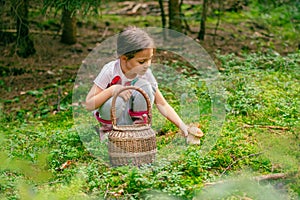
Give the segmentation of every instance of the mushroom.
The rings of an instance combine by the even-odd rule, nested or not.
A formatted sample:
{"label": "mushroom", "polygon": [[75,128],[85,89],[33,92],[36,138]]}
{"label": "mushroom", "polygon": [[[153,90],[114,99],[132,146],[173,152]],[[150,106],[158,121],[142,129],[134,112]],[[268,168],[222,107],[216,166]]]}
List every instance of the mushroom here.
{"label": "mushroom", "polygon": [[188,133],[189,133],[187,137],[187,144],[198,145],[200,145],[200,138],[204,135],[202,131],[196,127],[189,127],[188,129]]}

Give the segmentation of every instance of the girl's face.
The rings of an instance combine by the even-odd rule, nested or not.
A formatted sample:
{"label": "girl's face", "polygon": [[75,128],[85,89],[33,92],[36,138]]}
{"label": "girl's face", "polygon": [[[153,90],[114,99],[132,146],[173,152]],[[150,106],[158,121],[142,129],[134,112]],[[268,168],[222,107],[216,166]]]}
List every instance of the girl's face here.
{"label": "girl's face", "polygon": [[153,48],[149,48],[145,49],[136,53],[133,58],[129,59],[125,56],[122,56],[120,57],[121,61],[121,67],[123,72],[127,78],[133,78],[137,76],[138,75],[144,75],[151,64],[152,59],[153,55]]}

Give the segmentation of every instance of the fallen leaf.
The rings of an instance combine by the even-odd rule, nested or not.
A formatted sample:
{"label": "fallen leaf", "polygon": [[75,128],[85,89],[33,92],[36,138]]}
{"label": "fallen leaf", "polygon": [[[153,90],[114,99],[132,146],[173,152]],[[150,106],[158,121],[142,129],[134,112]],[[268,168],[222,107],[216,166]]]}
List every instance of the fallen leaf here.
{"label": "fallen leaf", "polygon": [[61,171],[65,169],[71,165],[72,163],[73,162],[69,160],[67,161],[61,165],[59,169],[57,170],[60,171]]}

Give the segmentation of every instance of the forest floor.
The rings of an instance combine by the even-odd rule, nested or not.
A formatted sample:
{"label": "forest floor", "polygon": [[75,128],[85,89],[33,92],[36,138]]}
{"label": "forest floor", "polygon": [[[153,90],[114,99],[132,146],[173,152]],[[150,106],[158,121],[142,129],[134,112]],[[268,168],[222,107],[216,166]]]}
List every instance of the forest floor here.
{"label": "forest floor", "polygon": [[[185,138],[177,137],[178,129],[154,110],[153,124],[152,128],[157,132],[158,159],[153,166],[144,169],[108,167],[109,160],[106,142],[99,142],[96,120],[91,121],[84,115],[78,114],[81,107],[72,102],[72,91],[82,62],[96,46],[129,25],[140,27],[160,27],[161,23],[158,9],[149,3],[146,7],[151,11],[132,13],[134,6],[124,12],[124,6],[114,9],[107,5],[101,16],[77,16],[78,40],[73,46],[60,43],[60,15],[54,13],[42,15],[39,7],[31,8],[29,13],[31,37],[34,42],[36,53],[28,58],[21,58],[17,56],[14,42],[5,44],[0,38],[0,133],[0,157],[6,162],[0,163],[0,182],[0,199],[35,198],[33,199],[63,198],[92,197],[138,199],[145,194],[155,198],[153,190],[170,194],[187,199],[203,199],[211,195],[212,199],[221,198],[242,199],[261,199],[263,194],[268,199],[298,199],[300,186],[299,159],[299,97],[299,38],[294,25],[280,26],[270,23],[251,14],[246,8],[239,12],[226,11],[222,16],[216,33],[217,17],[208,16],[205,41],[196,40],[199,29],[199,19],[187,20],[190,30],[185,33],[200,43],[213,59],[220,71],[220,75],[226,96],[225,113],[217,105],[224,99],[211,98],[211,92],[203,81],[195,82],[196,69],[185,76],[183,82],[189,87],[184,87],[184,92],[194,91],[198,98],[190,100],[178,99],[175,94],[178,88],[172,73],[165,73],[166,87],[161,87],[170,105],[179,110],[183,120],[188,124],[195,121],[205,134],[199,146],[186,146]],[[173,54],[158,51],[153,62],[164,59],[175,69],[183,68],[181,60],[171,65],[175,59]],[[5,29],[1,25],[5,18],[0,21],[0,33],[4,30],[8,33],[14,32],[13,19]],[[184,5],[186,17],[193,17],[195,5]],[[260,175],[274,177],[280,175],[277,180],[254,181],[253,177],[260,177]],[[213,148],[206,153],[207,144]],[[178,108],[178,100],[185,103]],[[85,87],[78,87],[82,93]],[[0,18],[4,14],[0,8]],[[169,91],[168,84],[173,85]],[[210,143],[216,139],[215,144]],[[168,198],[172,196],[162,196]]]}
{"label": "forest floor", "polygon": [[[108,15],[104,15],[95,23],[78,19],[78,42],[73,45],[68,45],[60,43],[60,36],[57,31],[57,24],[53,24],[49,23],[47,30],[39,28],[46,20],[38,15],[30,20],[32,25],[31,30],[31,34],[36,50],[36,54],[27,58],[21,58],[16,55],[13,43],[7,44],[0,47],[1,54],[0,59],[0,108],[5,113],[13,113],[22,110],[29,110],[38,105],[38,97],[48,98],[47,103],[51,106],[57,104],[58,99],[62,99],[70,95],[77,72],[82,62],[93,48],[102,41],[116,33],[128,25],[135,25],[136,20],[140,19],[139,24],[143,24],[149,26],[156,26],[160,25],[160,16],[152,16],[148,21],[148,16],[138,16],[127,15],[119,16],[115,13]],[[208,21],[207,25],[205,41],[198,41],[209,54],[214,58],[217,51],[221,54],[227,54],[234,53],[239,55],[245,52],[263,52],[272,49],[282,55],[291,52],[296,52],[299,44],[286,41],[277,35],[272,34],[268,27],[260,24],[255,20],[248,19],[231,22],[221,18],[218,29],[215,36],[216,21]],[[190,25],[190,30],[186,34],[196,40],[199,26]],[[126,16],[126,22],[120,23],[115,19],[117,16],[119,21]],[[217,66],[221,68],[220,64],[215,60]],[[61,86],[59,91],[57,86]]]}

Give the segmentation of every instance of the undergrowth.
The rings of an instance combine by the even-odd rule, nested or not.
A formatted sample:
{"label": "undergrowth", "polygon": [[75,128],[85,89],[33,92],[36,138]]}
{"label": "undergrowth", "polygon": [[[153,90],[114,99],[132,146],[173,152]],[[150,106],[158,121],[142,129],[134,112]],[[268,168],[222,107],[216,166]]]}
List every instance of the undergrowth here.
{"label": "undergrowth", "polygon": [[[245,198],[258,199],[296,199],[300,196],[299,185],[299,131],[299,92],[300,88],[299,75],[300,54],[298,52],[285,56],[281,56],[275,53],[264,54],[260,53],[243,55],[239,57],[233,54],[227,55],[216,55],[222,66],[220,76],[226,95],[227,101],[224,106],[226,110],[226,119],[219,137],[214,147],[208,152],[204,154],[200,146],[186,146],[182,137],[177,133],[177,129],[168,123],[163,123],[162,128],[163,135],[157,137],[158,148],[160,152],[155,163],[150,166],[144,166],[139,168],[126,166],[113,168],[109,166],[106,160],[95,156],[88,151],[74,124],[71,102],[67,102],[65,110],[52,114],[43,115],[43,109],[38,117],[32,116],[26,117],[10,116],[1,112],[0,158],[0,199],[112,199],[116,198],[127,199],[237,199]],[[192,88],[198,98],[199,108],[201,115],[198,121],[206,134],[209,125],[211,110],[210,95],[207,90],[207,85],[190,76],[189,78],[183,77],[186,87]],[[285,179],[258,182],[252,178],[275,173],[285,173]],[[166,86],[162,91],[173,106],[180,112],[180,104]],[[201,139],[203,145],[206,136]]]}

